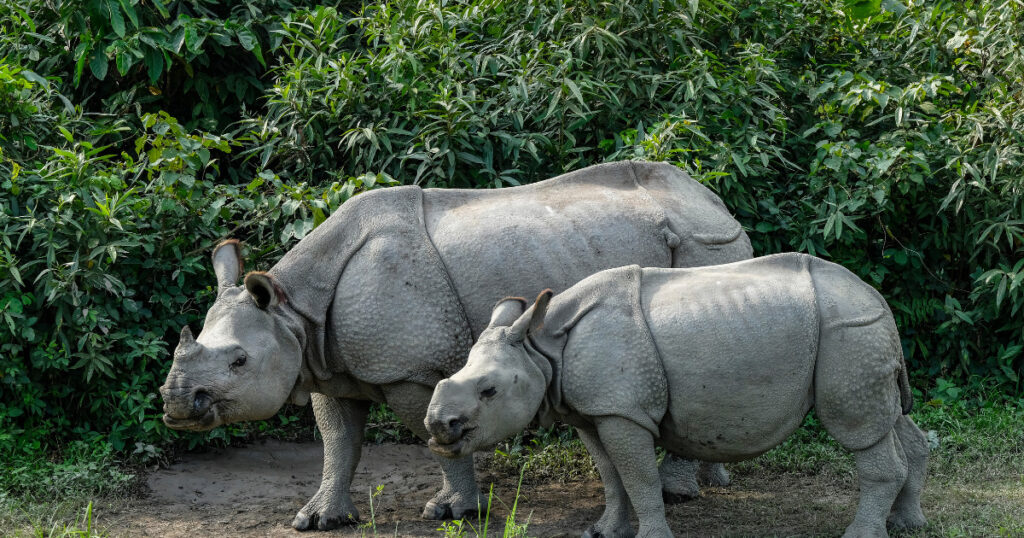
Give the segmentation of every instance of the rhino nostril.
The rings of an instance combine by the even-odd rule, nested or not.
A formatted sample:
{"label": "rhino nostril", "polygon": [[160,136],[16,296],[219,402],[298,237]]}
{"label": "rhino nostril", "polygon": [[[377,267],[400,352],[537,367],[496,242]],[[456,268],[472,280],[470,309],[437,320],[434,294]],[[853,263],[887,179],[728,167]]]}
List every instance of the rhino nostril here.
{"label": "rhino nostril", "polygon": [[197,390],[193,399],[193,411],[195,415],[202,415],[207,412],[212,404],[212,398],[205,390]]}
{"label": "rhino nostril", "polygon": [[461,426],[464,421],[462,417],[456,417],[458,418],[453,418],[448,421],[448,426],[450,429],[454,429]]}

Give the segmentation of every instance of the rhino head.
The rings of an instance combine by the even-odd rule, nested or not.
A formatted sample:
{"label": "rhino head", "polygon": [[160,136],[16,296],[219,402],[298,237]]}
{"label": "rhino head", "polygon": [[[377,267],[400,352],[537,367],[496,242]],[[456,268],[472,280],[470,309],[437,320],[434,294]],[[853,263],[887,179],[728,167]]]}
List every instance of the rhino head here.
{"label": "rhino head", "polygon": [[287,307],[285,294],[271,275],[258,272],[246,274],[243,286],[236,286],[243,267],[238,241],[232,240],[219,244],[213,252],[213,264],[218,283],[217,299],[208,312],[199,338],[194,338],[189,327],[184,327],[165,384],[159,388],[164,401],[164,423],[174,429],[203,431],[231,422],[264,419],[273,416],[292,395],[294,401],[303,399],[296,385],[301,375],[303,331],[295,313]]}
{"label": "rhino head", "polygon": [[516,298],[504,299],[495,306],[489,324],[471,350],[466,365],[450,377],[437,383],[423,423],[431,435],[428,445],[437,454],[455,459],[496,443],[524,429],[537,414],[547,389],[547,379],[536,357],[527,350],[524,343],[528,332],[541,326],[552,292],[546,289],[528,310],[524,299]]}

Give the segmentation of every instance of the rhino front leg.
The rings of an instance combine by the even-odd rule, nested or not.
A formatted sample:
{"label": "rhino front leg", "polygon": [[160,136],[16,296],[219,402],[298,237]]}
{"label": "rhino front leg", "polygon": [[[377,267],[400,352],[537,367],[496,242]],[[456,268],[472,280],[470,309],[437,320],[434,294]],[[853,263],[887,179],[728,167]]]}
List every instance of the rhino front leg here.
{"label": "rhino front leg", "polygon": [[[422,517],[429,520],[461,519],[477,512],[480,506],[486,506],[486,499],[482,498],[475,480],[473,456],[470,455],[457,459],[450,459],[433,455],[441,467],[443,479],[442,487],[425,506]],[[413,433],[424,440],[430,439],[424,423],[427,408],[433,393],[432,387],[414,383],[397,383],[383,388],[387,404]]]}
{"label": "rhino front leg", "polygon": [[659,476],[653,437],[650,431],[627,419],[615,416],[608,416],[595,419],[599,441],[615,468],[627,493],[639,521],[639,529],[637,534],[639,538],[661,538],[673,536],[666,521],[661,481]]}
{"label": "rhino front leg", "polygon": [[481,496],[475,480],[472,454],[456,460],[435,456],[442,468],[443,484],[441,489],[425,506],[422,517],[429,520],[460,519],[471,517],[486,507],[486,500]]}
{"label": "rhino front leg", "polygon": [[632,537],[633,533],[629,518],[629,507],[627,494],[613,463],[605,451],[595,430],[582,428],[577,428],[578,433],[595,463],[604,486],[606,503],[605,510],[600,519],[588,528],[583,534],[584,538],[603,538]]}
{"label": "rhino front leg", "polygon": [[312,402],[317,424],[324,441],[324,461],[322,483],[314,497],[298,512],[291,525],[298,530],[328,530],[346,524],[359,521],[359,514],[350,497],[350,488],[355,469],[360,458],[366,420],[371,402],[336,398],[313,393]]}

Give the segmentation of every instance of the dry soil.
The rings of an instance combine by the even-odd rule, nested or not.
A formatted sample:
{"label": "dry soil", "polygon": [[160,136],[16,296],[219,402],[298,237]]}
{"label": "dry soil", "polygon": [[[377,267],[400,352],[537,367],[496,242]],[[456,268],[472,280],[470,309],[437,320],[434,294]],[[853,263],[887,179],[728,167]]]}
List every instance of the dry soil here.
{"label": "dry soil", "polygon": [[[440,484],[439,469],[425,446],[391,444],[366,446],[353,485],[353,495],[364,522],[370,522],[370,493],[382,485],[381,493],[374,499],[374,527],[352,526],[327,533],[298,533],[289,526],[294,515],[319,488],[323,451],[321,443],[289,443],[271,440],[244,447],[187,455],[180,462],[147,476],[148,492],[135,499],[103,501],[95,513],[110,536],[192,537],[197,536],[373,536],[375,530],[379,536],[442,536],[438,522],[421,520],[418,514]],[[822,476],[759,476],[755,473],[736,477],[731,487],[705,489],[700,499],[668,507],[669,522],[677,536],[838,536],[852,518],[857,486],[850,477]],[[529,536],[578,536],[603,510],[603,491],[597,479],[562,483],[525,483],[519,496],[519,522],[529,520]],[[515,496],[517,477],[491,473],[485,457],[477,460],[478,478],[485,490],[493,483],[496,498],[489,535],[500,535],[505,516]]]}

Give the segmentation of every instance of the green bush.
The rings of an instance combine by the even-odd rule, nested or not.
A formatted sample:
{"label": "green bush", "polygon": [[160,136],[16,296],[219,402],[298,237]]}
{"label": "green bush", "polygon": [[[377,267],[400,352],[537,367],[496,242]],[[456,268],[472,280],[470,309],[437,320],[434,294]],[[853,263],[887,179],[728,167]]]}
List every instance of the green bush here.
{"label": "green bush", "polygon": [[792,0],[500,2],[496,0],[401,0],[315,7],[277,0],[174,2],[17,0],[0,5],[0,424],[0,455],[57,451],[73,440],[108,443],[118,451],[152,457],[168,438],[192,445],[245,433],[247,426],[226,427],[206,435],[182,435],[162,427],[157,393],[181,324],[199,322],[213,298],[208,250],[228,235],[245,240],[251,267],[266,268],[349,197],[362,190],[399,183],[444,187],[496,187],[531,182],[602,161],[631,158],[672,161],[718,192],[747,228],[758,254],[795,250],[821,255],[849,268],[882,290],[897,317],[916,385],[928,391],[941,375],[944,391],[982,384],[1021,395],[1024,286],[1024,210],[1021,206],[1024,8],[1007,0],[964,2],[816,2]]}
{"label": "green bush", "polygon": [[263,92],[268,55],[276,44],[271,33],[283,16],[295,8],[290,0],[247,0],[239,3],[223,0],[55,0],[11,0],[0,3],[0,57],[31,67],[38,75],[59,77],[71,103],[85,105],[92,111],[122,114],[163,109],[204,128],[225,128],[247,107],[254,107]]}

